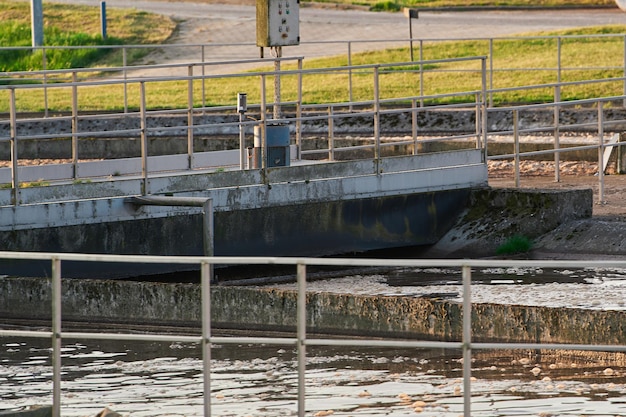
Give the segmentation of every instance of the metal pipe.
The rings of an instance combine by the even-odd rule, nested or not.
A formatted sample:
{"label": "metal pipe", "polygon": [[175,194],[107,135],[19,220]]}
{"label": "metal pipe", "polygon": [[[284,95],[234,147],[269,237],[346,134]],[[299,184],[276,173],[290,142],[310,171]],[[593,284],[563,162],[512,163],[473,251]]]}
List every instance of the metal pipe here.
{"label": "metal pipe", "polygon": [[514,142],[514,151],[515,159],[514,157],[515,183],[515,187],[518,188],[520,187],[520,155],[519,132],[519,114],[518,110],[514,110],[513,113]]}
{"label": "metal pipe", "polygon": [[51,290],[52,298],[52,342],[52,356],[53,378],[53,408],[52,413],[53,417],[61,417],[61,330],[62,332],[61,319],[62,310],[61,303],[61,261],[57,258],[51,258],[52,274]]}
{"label": "metal pipe", "polygon": [[555,103],[554,110],[554,147],[555,151],[554,155],[555,173],[555,182],[560,182],[560,154],[557,149],[560,149],[560,105],[558,104],[561,100],[560,93],[560,86],[555,86],[554,99]]}
{"label": "metal pipe", "polygon": [[598,139],[599,143],[598,150],[598,168],[599,188],[598,197],[600,205],[605,203],[604,194],[604,151],[605,147],[604,140],[604,125],[603,104],[601,101],[598,105]]}
{"label": "metal pipe", "polygon": [[210,285],[213,280],[213,270],[212,265],[207,262],[201,262],[201,301],[202,323],[203,380],[204,408],[204,416],[207,417],[211,416],[211,306]]}
{"label": "metal pipe", "polygon": [[20,204],[20,187],[19,182],[18,159],[17,132],[17,118],[15,88],[10,88],[9,91],[10,132],[11,156],[11,175],[12,179],[11,190],[11,202],[14,207]]}
{"label": "metal pipe", "polygon": [[304,417],[306,412],[305,401],[306,392],[305,388],[306,360],[306,265],[302,263],[297,263],[297,284],[298,288],[297,303],[297,349],[298,371],[298,417]]}
{"label": "metal pipe", "polygon": [[142,195],[148,195],[148,151],[147,128],[146,103],[145,90],[145,82],[141,81],[140,84],[140,131],[141,151],[142,183]]}
{"label": "metal pipe", "polygon": [[189,64],[188,69],[188,77],[189,77],[187,85],[188,90],[187,99],[187,145],[188,165],[188,169],[191,170],[194,168],[194,117],[193,113],[194,109],[193,82],[193,66]]}
{"label": "metal pipe", "polygon": [[472,305],[471,298],[471,267],[464,265],[462,268],[463,290],[463,386],[464,408],[464,417],[471,417],[471,364],[472,360],[471,349],[471,339],[472,313],[471,309]]}
{"label": "metal pipe", "polygon": [[72,80],[73,84],[72,87],[72,135],[71,139],[72,159],[72,165],[73,179],[76,179],[78,174],[77,172],[78,154],[78,107],[77,74],[74,70],[72,73]]}
{"label": "metal pipe", "polygon": [[374,92],[373,90],[374,98],[374,141],[375,139],[374,158],[378,167],[380,156],[380,101],[379,78],[379,67],[375,66],[373,69],[374,79]]}

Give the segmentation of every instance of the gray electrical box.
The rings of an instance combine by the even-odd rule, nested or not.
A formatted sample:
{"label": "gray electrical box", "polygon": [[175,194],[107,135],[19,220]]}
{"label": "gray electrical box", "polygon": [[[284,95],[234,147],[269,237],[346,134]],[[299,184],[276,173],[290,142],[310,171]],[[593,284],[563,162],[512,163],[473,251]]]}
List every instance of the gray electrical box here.
{"label": "gray electrical box", "polygon": [[273,47],[294,45],[298,45],[300,41],[299,30],[299,0],[257,0],[256,4],[257,46],[263,47]]}

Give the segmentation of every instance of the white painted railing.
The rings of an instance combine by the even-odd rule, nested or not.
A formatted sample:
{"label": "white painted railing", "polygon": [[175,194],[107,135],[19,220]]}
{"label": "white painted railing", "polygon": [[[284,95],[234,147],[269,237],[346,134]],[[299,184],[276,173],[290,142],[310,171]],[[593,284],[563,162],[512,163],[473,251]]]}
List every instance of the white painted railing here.
{"label": "white painted railing", "polygon": [[[530,349],[626,352],[626,345],[568,344],[546,343],[476,343],[472,342],[471,295],[472,268],[485,268],[533,267],[542,268],[626,268],[626,260],[613,260],[601,261],[479,260],[353,259],[277,258],[189,257],[98,255],[76,254],[0,252],[0,259],[39,260],[50,260],[52,267],[51,287],[52,301],[52,331],[20,330],[0,330],[0,337],[50,338],[52,343],[53,387],[53,417],[60,417],[62,412],[61,393],[62,389],[61,372],[61,343],[64,338],[79,340],[179,341],[201,343],[203,353],[204,415],[211,416],[211,344],[274,344],[296,346],[298,359],[298,392],[296,401],[299,416],[304,416],[306,409],[305,359],[307,346],[366,346],[370,347],[463,349],[463,388],[464,416],[471,416],[472,402],[471,365],[471,351],[485,349]],[[336,338],[330,339],[306,337],[306,287],[308,266],[409,267],[435,267],[458,268],[462,271],[463,289],[463,340],[449,342],[418,340],[401,340]],[[62,301],[61,293],[62,265],[64,261],[191,264],[197,265],[201,272],[201,287],[202,337],[165,334],[136,334],[62,331]],[[297,328],[295,337],[216,337],[211,335],[210,295],[212,268],[213,264],[244,265],[290,265],[296,268],[298,294],[297,301]]]}

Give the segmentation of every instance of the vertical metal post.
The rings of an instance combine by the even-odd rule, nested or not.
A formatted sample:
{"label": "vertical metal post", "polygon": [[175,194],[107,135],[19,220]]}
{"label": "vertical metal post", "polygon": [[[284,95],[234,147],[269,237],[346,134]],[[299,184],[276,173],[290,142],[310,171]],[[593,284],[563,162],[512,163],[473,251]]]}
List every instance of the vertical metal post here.
{"label": "vertical metal post", "polygon": [[12,184],[11,182],[12,192],[11,199],[14,206],[20,204],[19,173],[18,168],[18,154],[17,131],[16,99],[15,94],[15,88],[9,88],[10,106],[10,137],[11,159],[11,164]]}
{"label": "vertical metal post", "polygon": [[43,77],[44,99],[44,116],[46,119],[49,115],[48,97],[47,78],[47,57],[46,48],[42,46],[42,63]]}
{"label": "vertical metal post", "polygon": [[[379,67],[375,65],[374,70],[374,138],[375,140],[374,157],[377,161],[377,165],[380,157],[380,101],[379,78]],[[378,174],[378,167],[377,172]]]}
{"label": "vertical metal post", "polygon": [[302,157],[302,114],[303,92],[303,75],[302,71],[303,67],[303,58],[298,58],[298,79],[297,92],[298,100],[297,98],[296,118],[297,116],[296,125],[296,146],[297,152],[296,159],[301,161]]}
{"label": "vertical metal post", "polygon": [[274,80],[274,96],[273,113],[273,117],[275,120],[281,118],[281,77],[280,75],[281,67],[282,47],[278,46],[280,47],[276,47],[276,58],[274,62],[274,73],[275,71]]}
{"label": "vertical metal post", "polygon": [[420,71],[420,96],[422,97],[420,101],[421,107],[424,107],[424,100],[423,98],[424,94],[424,70],[423,59],[424,61],[423,52],[424,48],[423,47],[423,40],[420,39],[419,44],[419,49]]}
{"label": "vertical metal post", "polygon": [[352,102],[353,104],[353,90],[352,69],[352,63],[351,46],[352,42],[348,41],[348,73],[349,81],[348,79],[349,85],[349,97],[350,106],[349,108],[351,112],[353,108]]}
{"label": "vertical metal post", "polygon": [[[214,256],[214,212],[212,199],[207,199],[203,205],[203,240],[204,256]],[[211,271],[212,274],[212,268]]]}
{"label": "vertical metal post", "polygon": [[417,101],[414,97],[414,99],[412,99],[412,108],[411,112],[412,124],[413,151],[413,155],[417,155],[419,153],[418,144],[417,133],[418,129],[417,122]]}
{"label": "vertical metal post", "polygon": [[211,308],[210,285],[212,278],[212,265],[207,262],[201,262],[201,295],[202,301],[201,311],[202,317],[202,341],[203,363],[203,386],[204,408],[204,417],[211,417],[211,326]]}
{"label": "vertical metal post", "polygon": [[128,77],[127,66],[127,48],[123,46],[122,51],[122,56],[123,60],[122,64],[123,68],[123,88],[124,108],[124,113],[128,113],[128,86],[127,81]]}
{"label": "vertical metal post", "polygon": [[479,94],[475,94],[475,122],[476,144],[476,149],[481,149],[482,143],[481,127],[482,125],[482,99]]}
{"label": "vertical metal post", "polygon": [[206,80],[205,75],[206,77],[205,49],[205,45],[203,44],[201,48],[201,52],[202,72],[202,87],[201,85],[202,93],[202,102],[203,114],[205,114],[206,102]]}
{"label": "vertical metal post", "polygon": [[193,66],[189,64],[188,69],[188,91],[187,128],[187,142],[188,164],[188,169],[192,170],[194,166],[194,153],[193,149],[194,143],[194,118],[193,114],[194,108],[193,83]]}
{"label": "vertical metal post", "polygon": [[31,0],[31,34],[32,46],[33,48],[42,46],[44,41],[43,24],[43,11],[42,0]]}
{"label": "vertical metal post", "polygon": [[261,141],[261,161],[260,165],[261,169],[266,169],[266,146],[267,118],[266,111],[267,113],[266,96],[266,77],[264,73],[261,77]]}
{"label": "vertical metal post", "polygon": [[[626,96],[626,35],[624,35],[623,40],[623,78],[624,76],[623,85],[623,95]],[[623,100],[623,106],[626,107],[626,98],[624,99]]]}
{"label": "vertical metal post", "polygon": [[604,151],[605,147],[604,142],[604,129],[603,104],[604,104],[601,100],[598,104],[598,139],[599,143],[598,150],[598,167],[599,189],[599,203],[603,204],[605,202],[604,197]]}
{"label": "vertical metal post", "polygon": [[412,19],[409,13],[409,19],[408,17],[409,23],[409,30],[410,50],[410,61],[413,62],[414,60],[413,41],[412,21]]}
{"label": "vertical metal post", "polygon": [[330,161],[334,161],[334,108],[332,104],[330,104],[328,110],[328,157]]}
{"label": "vertical metal post", "polygon": [[100,5],[100,15],[101,31],[101,35],[102,39],[106,39],[107,37],[107,23],[106,6],[106,2],[101,0]]}
{"label": "vertical metal post", "polygon": [[298,288],[297,303],[297,349],[298,371],[298,417],[305,417],[305,385],[306,363],[306,264],[297,263],[297,284]]}
{"label": "vertical metal post", "polygon": [[561,37],[557,37],[557,83],[561,83],[561,55]]}
{"label": "vertical metal post", "polygon": [[147,127],[145,87],[145,82],[141,81],[140,84],[140,129],[142,172],[142,195],[147,195],[148,191],[148,150]]}
{"label": "vertical metal post", "polygon": [[471,316],[472,313],[471,308],[472,304],[471,299],[471,268],[465,265],[462,267],[463,289],[463,386],[464,408],[464,417],[471,417],[471,363],[472,359],[471,350],[471,325],[472,321]]}
{"label": "vertical metal post", "polygon": [[61,417],[61,319],[62,310],[61,305],[61,261],[57,258],[52,258],[52,280],[51,284],[52,306],[52,356],[53,378],[53,408],[52,413],[53,417]]}
{"label": "vertical metal post", "polygon": [[515,185],[516,189],[520,187],[520,157],[519,134],[519,125],[518,127],[519,119],[519,113],[517,109],[513,111],[513,118],[514,140],[514,155]]}
{"label": "vertical metal post", "polygon": [[555,102],[554,111],[554,147],[556,151],[554,155],[555,173],[555,182],[560,182],[560,152],[558,151],[560,148],[560,100],[560,85],[555,86],[554,98]]}
{"label": "vertical metal post", "polygon": [[76,179],[78,174],[77,170],[78,156],[78,135],[77,137],[78,129],[78,104],[77,81],[77,74],[75,70],[72,73],[72,134],[71,142],[72,156],[72,163],[73,179]]}
{"label": "vertical metal post", "polygon": [[489,44],[489,92],[490,90],[488,102],[489,107],[493,107],[493,92],[494,85],[493,81],[494,75],[493,48],[493,45],[494,39],[490,37]]}
{"label": "vertical metal post", "polygon": [[483,159],[486,165],[488,161],[488,120],[487,97],[486,74],[486,62],[485,58],[481,58],[481,67],[482,77],[481,81],[482,85],[481,90],[481,113],[482,111],[481,120],[482,124],[481,128],[482,140],[482,145],[484,154]]}

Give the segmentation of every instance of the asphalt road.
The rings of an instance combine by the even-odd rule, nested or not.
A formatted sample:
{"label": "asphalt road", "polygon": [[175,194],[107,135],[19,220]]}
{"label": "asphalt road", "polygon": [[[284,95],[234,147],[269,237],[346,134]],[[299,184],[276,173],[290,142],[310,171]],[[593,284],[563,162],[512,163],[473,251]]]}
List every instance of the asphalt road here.
{"label": "asphalt road", "polygon": [[[106,0],[107,7],[132,8],[167,15],[179,21],[179,31],[171,42],[178,46],[150,55],[144,63],[177,63],[202,60],[202,48],[194,45],[209,44],[214,45],[204,49],[205,59],[212,61],[257,58],[260,50],[256,47],[255,6],[140,0],[129,2],[125,0]],[[511,11],[486,11],[446,12],[420,11],[419,19],[413,20],[413,38],[426,40],[500,37],[516,34],[557,29],[613,24],[626,24],[626,13],[616,8],[610,9]],[[348,53],[348,48],[353,52],[407,44],[409,37],[409,22],[402,13],[376,13],[359,10],[342,10],[301,6],[300,15],[301,46],[283,47],[283,56],[316,57]],[[54,0],[60,2],[76,4],[99,5],[99,0]]]}

